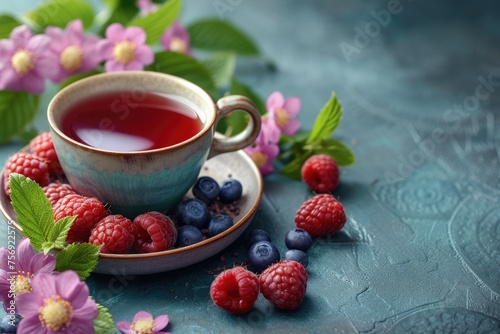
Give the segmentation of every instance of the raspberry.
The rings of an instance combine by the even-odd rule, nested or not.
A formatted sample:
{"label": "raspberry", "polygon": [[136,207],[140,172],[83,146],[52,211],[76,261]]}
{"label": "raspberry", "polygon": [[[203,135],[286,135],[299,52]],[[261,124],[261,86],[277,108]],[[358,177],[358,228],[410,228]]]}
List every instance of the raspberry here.
{"label": "raspberry", "polygon": [[339,180],[339,171],[336,163],[334,159],[328,155],[322,154],[318,154],[312,156],[306,160],[302,167],[301,172],[302,179],[315,193],[328,193],[334,190],[338,186]]}
{"label": "raspberry", "polygon": [[116,214],[107,216],[98,222],[92,230],[89,240],[90,243],[96,245],[101,245],[100,253],[125,254],[130,252],[134,243],[134,236],[137,232],[136,226],[128,219],[121,215]]}
{"label": "raspberry", "polygon": [[342,229],[346,221],[345,213],[342,204],[335,199],[331,194],[319,194],[305,201],[298,209],[295,216],[295,222],[296,226],[308,232],[313,237],[335,234],[335,233]]}
{"label": "raspberry", "polygon": [[253,306],[258,297],[259,291],[259,279],[255,274],[241,267],[234,267],[234,268],[226,270],[220,273],[211,284],[210,291],[210,295],[215,305],[233,314],[241,314],[249,311]]}
{"label": "raspberry", "polygon": [[18,173],[23,175],[38,183],[42,187],[48,185],[50,181],[50,178],[47,164],[43,159],[31,154],[24,152],[19,152],[9,157],[6,163],[3,176],[4,180],[4,190],[8,196],[10,192],[10,182],[9,175],[12,173]]}
{"label": "raspberry", "polygon": [[137,228],[137,233],[135,236],[134,246],[138,253],[147,253],[163,251],[172,247],[173,247],[177,239],[177,231],[172,220],[166,216],[158,212],[149,212],[138,216],[133,220]]}
{"label": "raspberry", "polygon": [[58,182],[60,181],[55,181],[44,187],[43,186],[43,190],[46,196],[49,200],[52,206],[54,206],[57,201],[67,195],[72,194],[76,194],[75,190],[68,184]]}
{"label": "raspberry", "polygon": [[302,302],[306,291],[308,276],[306,271],[302,265],[298,262],[290,260],[284,260],[274,264],[263,271],[259,278],[260,286],[260,291],[266,299],[267,299],[276,307],[283,310],[294,310],[298,308]]}
{"label": "raspberry", "polygon": [[106,209],[102,203],[98,199],[91,197],[87,197],[76,194],[69,194],[57,201],[53,208],[54,214],[54,219],[57,221],[62,218],[69,216],[77,216],[68,233],[67,240],[68,243],[79,242],[88,242],[92,228],[102,219],[108,214]]}
{"label": "raspberry", "polygon": [[51,174],[60,175],[63,173],[58,157],[55,150],[51,134],[48,132],[43,132],[31,140],[29,145],[29,149],[32,154],[46,160],[49,167],[49,171]]}

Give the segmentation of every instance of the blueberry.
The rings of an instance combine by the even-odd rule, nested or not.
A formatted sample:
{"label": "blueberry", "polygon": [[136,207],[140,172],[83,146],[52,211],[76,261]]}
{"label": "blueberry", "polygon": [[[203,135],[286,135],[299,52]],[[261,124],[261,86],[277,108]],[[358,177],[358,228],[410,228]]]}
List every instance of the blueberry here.
{"label": "blueberry", "polygon": [[3,334],[3,333],[8,334],[13,334],[17,333],[17,328],[19,323],[21,319],[21,316],[17,314],[14,315],[8,314],[2,318],[0,325],[0,332]]}
{"label": "blueberry", "polygon": [[203,240],[203,235],[201,231],[196,227],[192,225],[184,225],[178,229],[178,235],[176,245],[176,247],[182,247],[191,245],[199,242]]}
{"label": "blueberry", "polygon": [[230,179],[223,182],[220,187],[219,198],[221,202],[226,203],[231,203],[235,201],[240,199],[242,195],[242,186],[240,182],[238,180],[234,179]]}
{"label": "blueberry", "polygon": [[267,241],[271,242],[271,238],[267,232],[261,229],[255,229],[250,232],[246,238],[246,243],[247,247],[250,247],[257,242],[262,241]]}
{"label": "blueberry", "polygon": [[303,268],[307,268],[308,264],[308,257],[306,253],[304,251],[296,249],[289,249],[285,254],[284,258],[287,260],[292,260],[300,263],[305,267]]}
{"label": "blueberry", "polygon": [[288,249],[296,249],[301,250],[305,252],[311,247],[313,242],[312,238],[307,231],[299,228],[295,228],[286,233],[285,239],[285,243]]}
{"label": "blueberry", "polygon": [[215,200],[219,195],[220,188],[218,183],[212,178],[208,176],[199,177],[192,189],[193,195],[197,198],[201,200],[205,203],[208,204]]}
{"label": "blueberry", "polygon": [[231,217],[229,215],[221,213],[222,214],[217,214],[212,217],[210,221],[208,229],[209,231],[209,236],[213,236],[223,232],[233,226],[233,221]]}
{"label": "blueberry", "polygon": [[208,208],[206,204],[200,200],[193,198],[183,200],[180,204],[177,205],[175,212],[175,218],[180,225],[192,225],[200,229],[206,228],[210,219],[210,213]]}
{"label": "blueberry", "polygon": [[262,271],[268,267],[272,264],[280,261],[280,255],[279,251],[275,245],[268,241],[259,241],[251,246],[248,252],[248,258],[250,262],[257,271]]}

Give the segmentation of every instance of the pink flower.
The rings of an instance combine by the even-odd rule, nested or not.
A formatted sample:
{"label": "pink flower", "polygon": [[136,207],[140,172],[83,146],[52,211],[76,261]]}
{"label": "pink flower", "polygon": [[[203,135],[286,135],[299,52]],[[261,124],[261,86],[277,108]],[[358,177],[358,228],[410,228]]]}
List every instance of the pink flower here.
{"label": "pink flower", "polygon": [[74,74],[89,71],[97,68],[101,59],[96,53],[96,44],[100,38],[92,34],[84,35],[83,30],[83,26],[81,20],[74,20],[67,25],[65,30],[55,27],[47,27],[44,34],[51,38],[50,48],[55,56],[59,60],[56,72],[52,79],[54,82],[58,83],[70,76]]}
{"label": "pink flower", "polygon": [[175,21],[165,32],[162,36],[160,40],[165,50],[192,55],[192,52],[190,48],[190,37],[187,31],[182,25],[179,21]]}
{"label": "pink flower", "polygon": [[16,298],[19,314],[24,318],[19,322],[18,333],[44,334],[75,333],[94,333],[93,321],[97,317],[98,313],[96,304],[89,296],[89,288],[84,282],[80,281],[79,277],[76,272],[68,270],[61,273],[55,273],[51,274],[43,273],[38,274],[32,281],[32,292],[19,295]]}
{"label": "pink flower", "polygon": [[266,107],[270,117],[274,119],[279,128],[288,136],[292,136],[299,130],[300,126],[300,122],[295,119],[300,109],[301,105],[300,99],[296,97],[292,97],[285,99],[282,93],[278,91],[276,91],[270,95],[266,102]]}
{"label": "pink flower", "polygon": [[168,324],[169,320],[168,315],[161,315],[153,319],[153,316],[149,313],[144,311],[140,311],[135,314],[132,323],[124,321],[117,322],[117,328],[121,331],[126,334],[140,334],[144,333],[157,334],[169,334],[169,332],[162,332],[161,330],[165,328]]}
{"label": "pink flower", "polygon": [[57,60],[49,50],[50,38],[44,35],[33,35],[29,28],[23,25],[12,30],[9,40],[0,40],[0,90],[8,89],[15,91],[20,91],[25,90],[33,94],[41,94],[45,86],[45,79],[52,77],[57,67]]}
{"label": "pink flower", "polygon": [[158,9],[159,5],[154,3],[150,0],[137,0],[136,2],[136,6],[140,9],[141,13],[146,15],[155,11]]}
{"label": "pink flower", "polygon": [[107,39],[99,41],[97,45],[98,53],[102,58],[106,60],[105,67],[106,71],[110,72],[128,70],[142,70],[144,66],[152,63],[154,59],[154,55],[151,47],[145,45],[146,35],[143,29],[139,27],[130,27],[125,29],[120,23],[114,23],[107,27],[105,34]]}
{"label": "pink flower", "polygon": [[281,136],[281,132],[273,119],[265,117],[262,120],[261,132],[255,141],[254,145],[245,148],[244,150],[252,159],[259,169],[262,175],[266,175],[271,173],[274,171],[273,162],[279,153],[279,148],[278,143]]}
{"label": "pink flower", "polygon": [[[31,284],[34,277],[40,273],[51,273],[54,269],[56,261],[54,256],[41,253],[36,253],[32,247],[29,239],[25,238],[17,244],[15,252],[11,252],[7,249],[2,247],[0,250],[0,299],[2,300],[4,309],[7,311],[10,305],[14,305],[12,295],[16,296],[25,292],[30,292],[32,288]],[[15,287],[14,291],[11,291],[11,281],[13,287]],[[17,274],[12,275],[13,271]]]}

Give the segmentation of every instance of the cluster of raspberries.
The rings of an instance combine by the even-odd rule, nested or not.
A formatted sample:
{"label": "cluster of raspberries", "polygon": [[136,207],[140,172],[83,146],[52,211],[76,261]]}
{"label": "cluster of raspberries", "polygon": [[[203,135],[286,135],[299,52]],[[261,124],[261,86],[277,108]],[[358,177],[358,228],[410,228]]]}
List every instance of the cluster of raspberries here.
{"label": "cluster of raspberries", "polygon": [[68,233],[67,242],[88,242],[101,246],[101,253],[127,254],[134,250],[139,253],[144,253],[162,251],[173,247],[177,239],[177,230],[172,220],[164,214],[157,212],[149,212],[138,216],[132,221],[124,216],[111,214],[102,202],[96,198],[83,196],[76,193],[69,184],[58,181],[63,175],[63,171],[59,162],[50,133],[45,132],[32,139],[26,150],[13,154],[6,162],[3,175],[4,189],[8,196],[10,192],[9,177],[10,173],[19,173],[38,183],[44,191],[52,206],[56,222],[64,217],[77,216]]}
{"label": "cluster of raspberries", "polygon": [[[238,314],[248,312],[252,308],[260,293],[276,307],[283,310],[290,311],[297,309],[302,303],[306,292],[308,277],[306,269],[300,262],[288,259],[278,259],[278,262],[271,264],[258,276],[253,272],[241,266],[225,270],[216,277],[211,285],[210,296],[215,305],[231,313]],[[306,200],[297,210],[294,218],[295,226],[300,229],[304,230],[312,237],[318,237],[332,235],[340,231],[346,223],[346,217],[343,206],[331,193],[339,185],[339,170],[334,159],[327,155],[320,154],[311,156],[302,166],[301,173],[302,181],[314,192],[314,196]]]}

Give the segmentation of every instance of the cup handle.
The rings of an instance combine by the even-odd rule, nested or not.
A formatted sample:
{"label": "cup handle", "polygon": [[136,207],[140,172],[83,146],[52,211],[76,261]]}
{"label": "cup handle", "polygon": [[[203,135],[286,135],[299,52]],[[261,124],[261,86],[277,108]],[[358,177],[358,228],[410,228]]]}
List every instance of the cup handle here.
{"label": "cup handle", "polygon": [[252,101],[246,97],[238,95],[231,95],[220,98],[216,103],[217,111],[216,122],[215,120],[214,131],[219,120],[223,117],[236,110],[241,110],[247,113],[250,117],[249,121],[245,129],[236,135],[231,137],[227,137],[215,131],[214,133],[214,137],[208,158],[223,153],[235,151],[242,149],[252,144],[260,133],[261,125],[261,116],[258,110]]}

